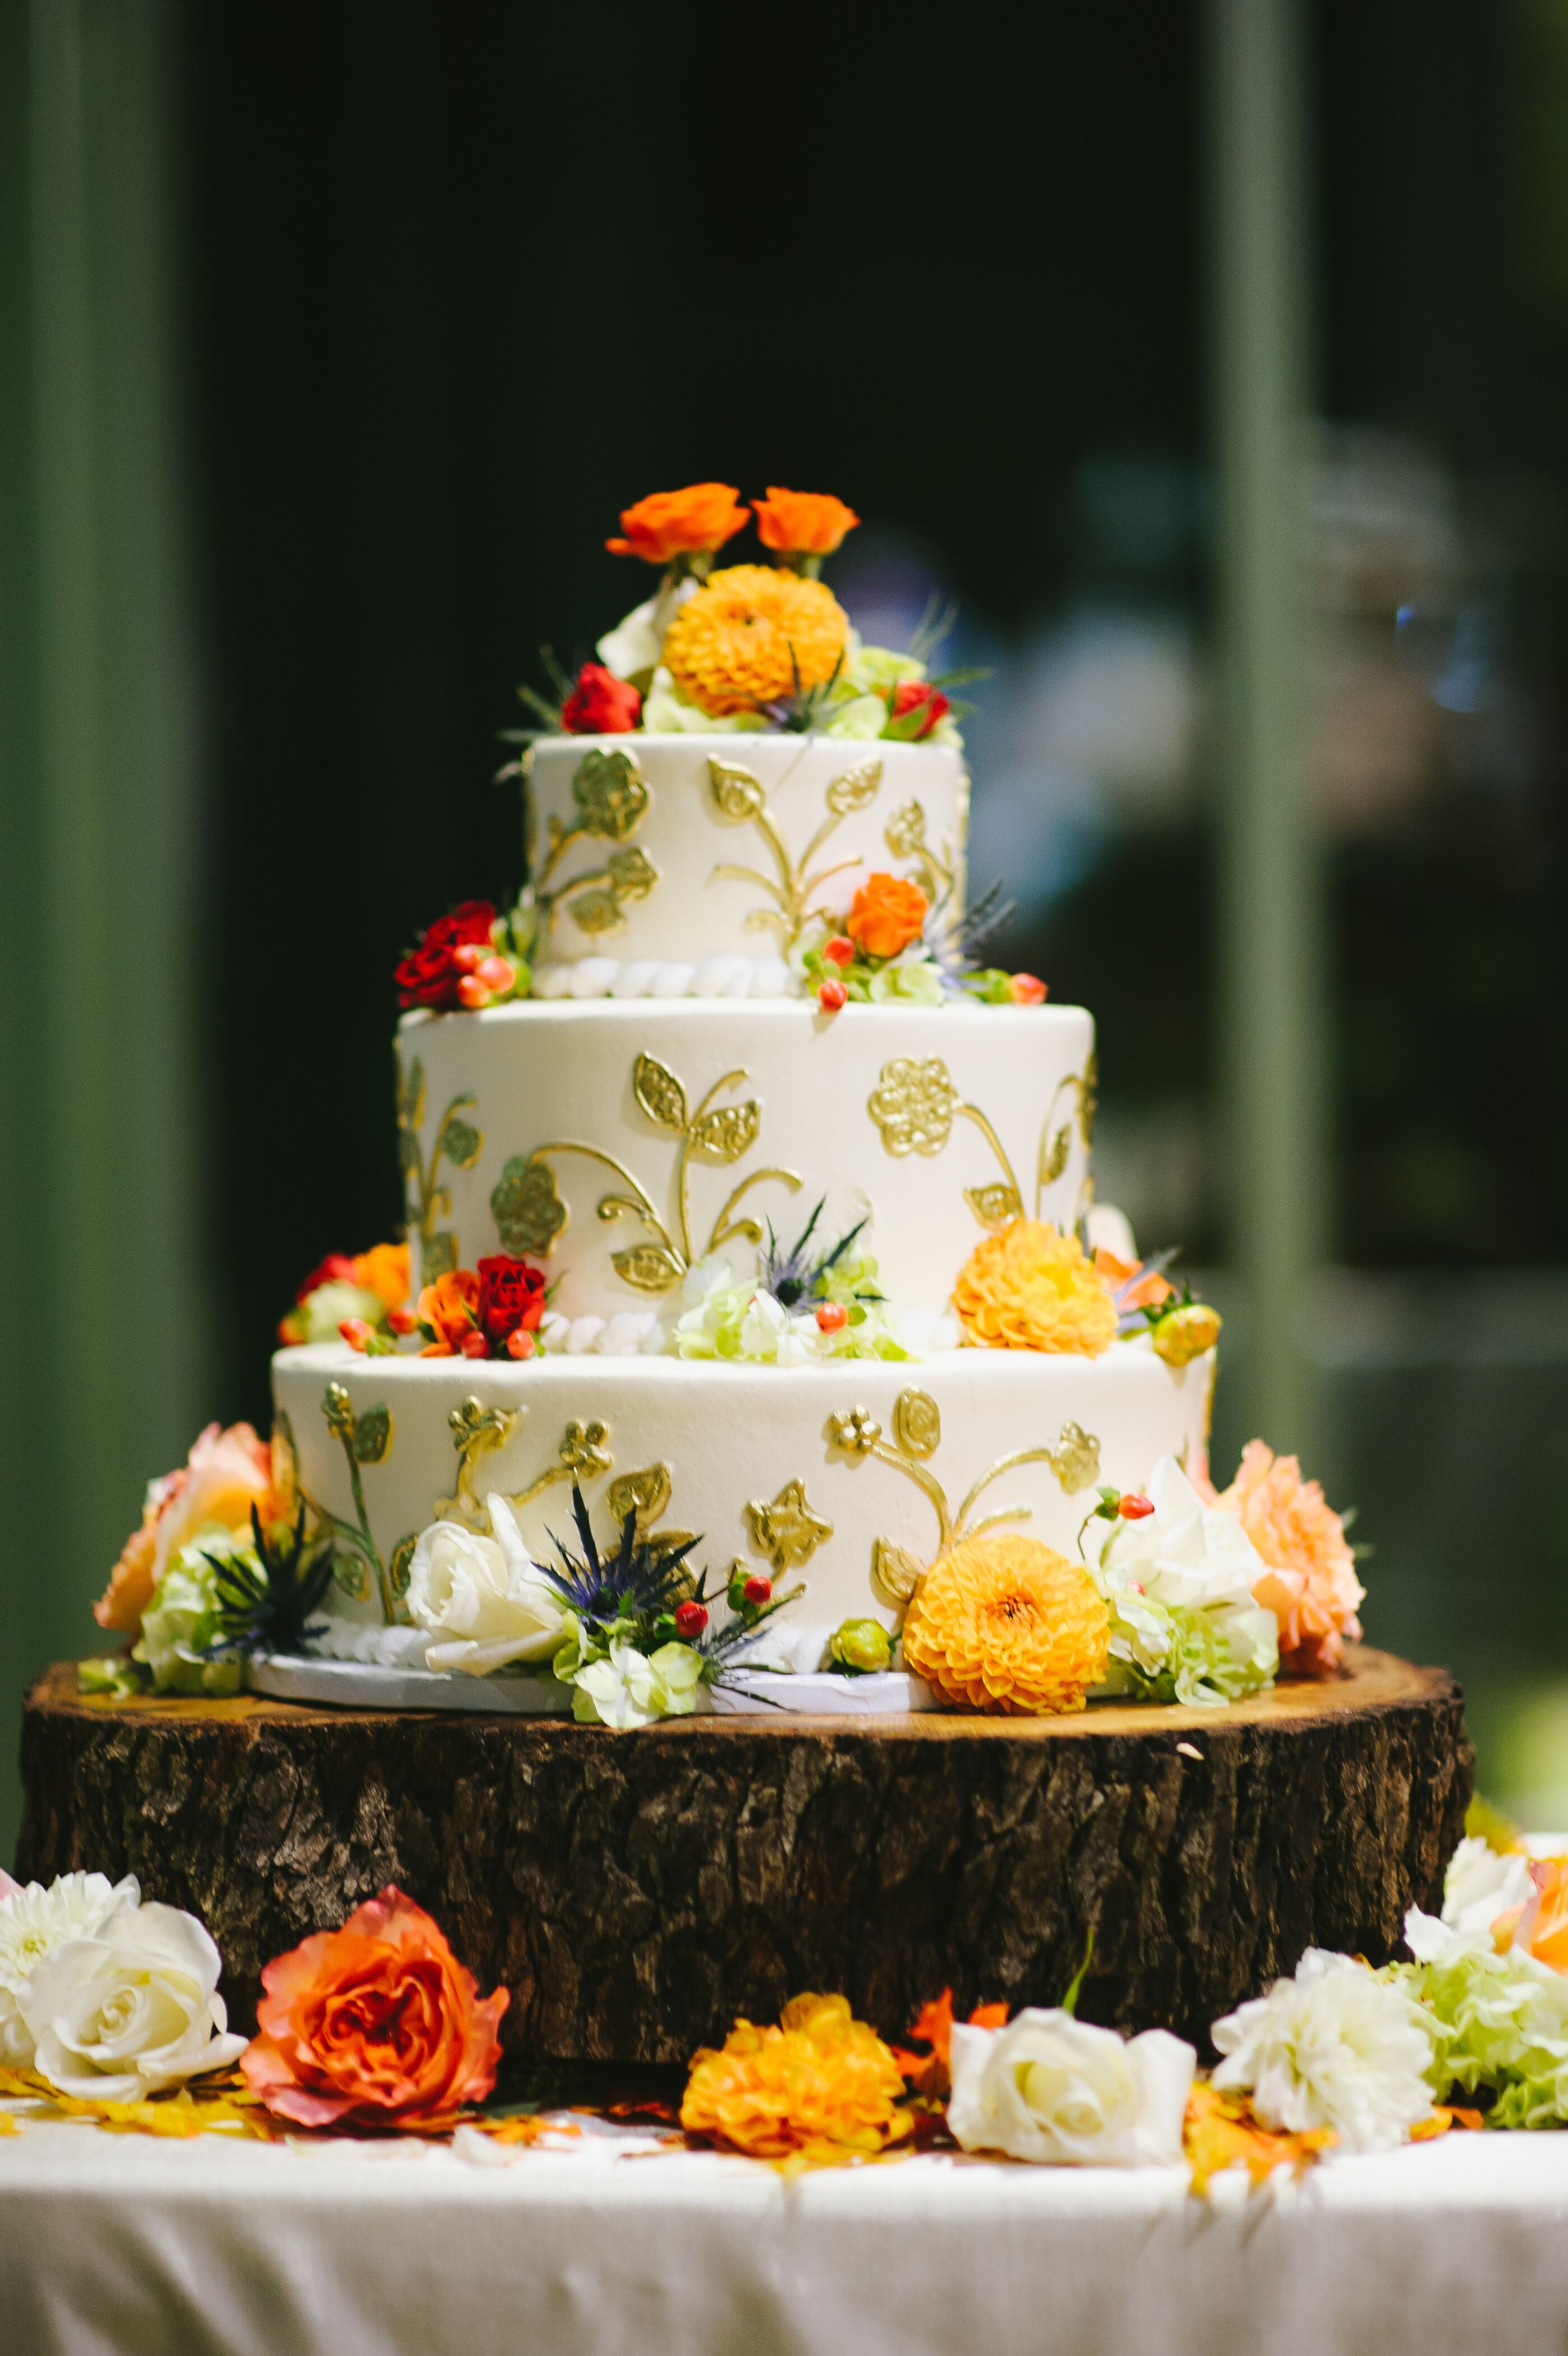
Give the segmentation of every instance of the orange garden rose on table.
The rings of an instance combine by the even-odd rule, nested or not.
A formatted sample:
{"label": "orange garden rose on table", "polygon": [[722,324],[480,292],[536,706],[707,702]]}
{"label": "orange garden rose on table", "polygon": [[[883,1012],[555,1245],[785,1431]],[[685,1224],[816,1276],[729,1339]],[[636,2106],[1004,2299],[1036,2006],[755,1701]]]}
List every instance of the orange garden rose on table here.
{"label": "orange garden rose on table", "polygon": [[1340,1518],[1326,1504],[1319,1483],[1303,1481],[1295,1456],[1276,1457],[1261,1440],[1246,1446],[1234,1482],[1215,1500],[1221,1509],[1236,1515],[1268,1570],[1253,1586],[1257,1601],[1274,1612],[1280,1623],[1281,1667],[1298,1675],[1329,1675],[1339,1666],[1345,1639],[1361,1636],[1357,1609],[1364,1595]]}
{"label": "orange garden rose on table", "polygon": [[610,537],[605,544],[611,553],[633,556],[660,567],[682,557],[711,555],[745,527],[749,519],[736,487],[706,482],[644,498],[621,513],[622,537]]}
{"label": "orange garden rose on table", "polygon": [[252,2091],[274,2115],[309,2127],[356,2126],[437,2128],[491,2092],[499,2061],[499,2025],[510,1998],[504,1987],[481,2000],[475,1977],[457,1962],[440,1929],[424,1910],[391,1885],[354,1912],[340,1930],[314,1935],[264,1967],[256,2035],[239,2065]]}
{"label": "orange garden rose on table", "polygon": [[904,1662],[947,1702],[973,1708],[1036,1715],[1074,1712],[1083,1708],[1088,1691],[1104,1677],[1109,1646],[1109,1611],[1088,1571],[1036,1539],[1007,1533],[965,1539],[939,1558],[921,1581],[908,1608],[902,1633]]}
{"label": "orange garden rose on table", "polygon": [[955,1283],[952,1301],[968,1342],[980,1346],[1101,1355],[1116,1336],[1118,1319],[1110,1286],[1083,1251],[1077,1236],[1036,1220],[1019,1218],[977,1243]]}

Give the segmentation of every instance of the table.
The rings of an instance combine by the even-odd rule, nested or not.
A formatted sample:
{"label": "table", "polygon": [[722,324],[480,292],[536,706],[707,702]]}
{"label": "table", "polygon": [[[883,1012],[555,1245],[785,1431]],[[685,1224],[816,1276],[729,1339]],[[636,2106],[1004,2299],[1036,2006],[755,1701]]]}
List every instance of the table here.
{"label": "table", "polygon": [[1220,2356],[1341,2351],[1377,2356],[1562,2347],[1568,2340],[1568,2136],[1458,2134],[1382,2158],[1332,2158],[1281,2193],[1219,2209],[1189,2198],[1173,2172],[1043,2169],[940,2155],[796,2179],[717,2154],[652,2149],[649,2135],[589,2130],[575,2149],[461,2150],[408,2143],[266,2146],[210,2136],[178,2144],[50,2120],[0,2140],[0,2342],[11,2356]]}

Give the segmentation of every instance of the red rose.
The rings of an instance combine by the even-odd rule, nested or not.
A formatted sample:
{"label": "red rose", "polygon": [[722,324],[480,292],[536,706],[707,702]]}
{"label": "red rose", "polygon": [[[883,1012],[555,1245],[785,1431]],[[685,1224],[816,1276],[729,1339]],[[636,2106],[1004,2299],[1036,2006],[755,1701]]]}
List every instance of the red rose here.
{"label": "red rose", "polygon": [[[896,685],[889,711],[889,724],[906,723],[897,729],[898,735],[905,741],[918,741],[928,736],[951,709],[950,700],[938,690],[921,681],[907,680]],[[916,713],[919,715],[917,725],[908,725]]]}
{"label": "red rose", "polygon": [[545,1278],[542,1270],[526,1260],[503,1254],[478,1259],[479,1293],[476,1312],[479,1327],[493,1344],[501,1345],[518,1330],[532,1332],[538,1328],[544,1310]]}
{"label": "red rose", "polygon": [[459,1006],[458,986],[464,976],[454,957],[457,949],[471,945],[489,950],[496,911],[492,904],[471,900],[429,926],[417,946],[402,959],[393,972],[401,1006],[405,1010],[419,1006],[450,1010]]}
{"label": "red rose", "polygon": [[315,1269],[303,1280],[295,1295],[296,1303],[303,1303],[313,1291],[330,1282],[352,1284],[356,1281],[352,1258],[338,1252],[328,1255]]}
{"label": "red rose", "polygon": [[590,662],[582,666],[575,687],[562,707],[561,723],[564,734],[626,734],[636,728],[640,714],[641,696],[636,688],[620,680],[601,664]]}

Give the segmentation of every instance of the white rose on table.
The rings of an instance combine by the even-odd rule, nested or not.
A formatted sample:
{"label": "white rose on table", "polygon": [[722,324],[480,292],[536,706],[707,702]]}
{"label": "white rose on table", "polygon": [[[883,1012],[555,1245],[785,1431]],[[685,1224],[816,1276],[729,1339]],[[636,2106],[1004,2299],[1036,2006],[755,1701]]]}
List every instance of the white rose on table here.
{"label": "white rose on table", "polygon": [[222,1965],[215,1943],[193,1915],[154,1902],[109,1914],[92,1936],[67,1940],[43,1959],[21,1993],[20,2010],[34,2044],[34,2067],[58,2090],[70,2096],[132,2102],[235,2062],[248,2040],[227,2031],[226,2008],[216,1989]]}
{"label": "white rose on table", "polygon": [[1432,2038],[1420,2008],[1399,1984],[1379,1980],[1369,1966],[1346,1954],[1309,1948],[1292,1978],[1277,1980],[1266,1994],[1213,2024],[1213,2042],[1223,2057],[1212,2078],[1217,2089],[1251,2089],[1251,2109],[1263,2126],[1291,2132],[1330,2126],[1347,2152],[1373,2152],[1395,2148],[1406,2140],[1411,2127],[1432,2113],[1432,2092],[1425,2074],[1433,2057]]}
{"label": "white rose on table", "polygon": [[1079,2022],[1063,2009],[1027,2008],[999,2030],[955,2024],[951,2044],[949,2129],[964,2149],[999,2151],[1026,2161],[1112,2166],[1178,2165],[1183,2158],[1183,2118],[1197,2061],[1194,2048],[1165,2031],[1155,2029],[1127,2040],[1112,2030]]}
{"label": "white rose on table", "polygon": [[411,1563],[407,1601],[413,1622],[435,1640],[426,1647],[425,1661],[430,1669],[481,1676],[516,1663],[542,1663],[553,1657],[564,1640],[564,1599],[528,1554],[509,1504],[498,1494],[486,1499],[495,1536],[489,1538],[450,1520],[434,1524],[420,1536]]}
{"label": "white rose on table", "polygon": [[58,1877],[48,1888],[38,1883],[18,1884],[0,1871],[0,2061],[18,2068],[33,2064],[35,2039],[22,2014],[20,1999],[42,1961],[68,1941],[92,1935],[111,1915],[138,1906],[140,1895],[138,1881],[131,1875],[113,1886],[102,1873],[74,1872]]}

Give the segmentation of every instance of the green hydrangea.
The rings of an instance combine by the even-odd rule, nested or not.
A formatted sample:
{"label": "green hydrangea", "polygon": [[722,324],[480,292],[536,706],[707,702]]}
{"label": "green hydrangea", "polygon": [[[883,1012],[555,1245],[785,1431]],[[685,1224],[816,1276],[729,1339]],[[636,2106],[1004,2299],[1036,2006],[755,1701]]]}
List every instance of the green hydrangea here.
{"label": "green hydrangea", "polygon": [[1453,1951],[1436,1961],[1392,1967],[1424,2008],[1435,2030],[1431,2082],[1438,2099],[1487,2090],[1494,2097],[1487,2122],[1498,2127],[1531,2129],[1568,2125],[1568,1979],[1520,1950],[1499,1954],[1455,1944]]}
{"label": "green hydrangea", "polygon": [[250,1534],[236,1532],[221,1525],[211,1525],[198,1533],[167,1566],[143,1616],[142,1633],[131,1657],[150,1668],[156,1689],[190,1695],[231,1695],[240,1690],[242,1670],[240,1661],[203,1659],[203,1649],[216,1641],[220,1633],[211,1556],[223,1559],[242,1558],[261,1574]]}

